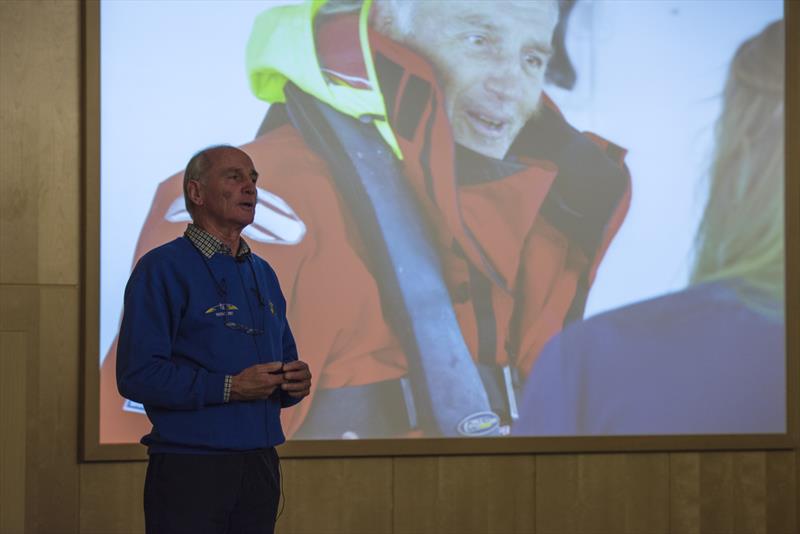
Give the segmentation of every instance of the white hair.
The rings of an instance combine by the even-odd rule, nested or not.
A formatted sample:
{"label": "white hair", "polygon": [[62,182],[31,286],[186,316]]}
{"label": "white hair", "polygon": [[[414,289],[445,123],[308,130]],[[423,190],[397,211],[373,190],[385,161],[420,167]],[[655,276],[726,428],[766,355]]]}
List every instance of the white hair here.
{"label": "white hair", "polygon": [[[424,2],[441,1],[446,0],[373,0],[373,13],[377,12],[390,18],[391,22],[391,28],[381,28],[390,30],[394,37],[406,38],[413,33],[413,22],[416,9]],[[319,15],[323,16],[344,13],[352,13],[360,11],[363,0],[330,0],[320,8]],[[531,1],[546,3],[550,6],[554,26],[558,20],[559,14],[558,0],[503,0],[503,3],[522,5],[530,5]],[[376,19],[372,18],[371,23],[376,25]],[[455,0],[447,0],[457,4]]]}
{"label": "white hair", "polygon": [[[419,0],[375,0],[373,3],[373,13],[378,12],[389,15],[392,21],[393,28],[399,35],[406,36],[412,33],[412,23],[414,11],[419,4]],[[356,13],[360,11],[364,0],[329,0],[319,9],[318,16],[322,17],[327,16],[348,13]],[[373,17],[371,23],[375,22]]]}
{"label": "white hair", "polygon": [[[475,0],[464,0],[460,2],[455,0],[375,0],[374,6],[391,18],[391,32],[393,37],[406,38],[412,35],[414,31],[415,13],[418,7],[427,2],[440,2],[449,1],[457,6],[463,3],[477,1]],[[527,7],[534,2],[549,5],[553,26],[558,22],[559,14],[559,0],[482,0],[486,2],[498,3],[498,9],[502,9],[502,4],[508,4]],[[331,0],[335,2],[349,0]]]}

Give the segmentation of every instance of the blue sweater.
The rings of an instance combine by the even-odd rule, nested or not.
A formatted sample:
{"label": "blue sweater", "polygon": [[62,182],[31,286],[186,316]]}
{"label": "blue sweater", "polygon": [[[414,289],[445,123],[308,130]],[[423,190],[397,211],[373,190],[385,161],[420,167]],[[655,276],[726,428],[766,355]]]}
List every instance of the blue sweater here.
{"label": "blue sweater", "polygon": [[[187,238],[181,237],[145,254],[136,265],[126,287],[117,356],[117,383],[121,394],[127,398],[142,403],[153,426],[152,432],[141,439],[150,452],[209,453],[258,449],[277,445],[285,441],[279,418],[280,408],[295,404],[298,400],[279,390],[267,400],[223,403],[225,375],[234,375],[255,364],[277,361],[289,362],[297,359],[296,346],[286,318],[286,304],[276,275],[267,262],[252,254],[239,259],[218,253],[209,258],[204,257]],[[254,335],[246,332],[248,327],[261,332]],[[226,322],[235,323],[236,328],[226,327]]]}

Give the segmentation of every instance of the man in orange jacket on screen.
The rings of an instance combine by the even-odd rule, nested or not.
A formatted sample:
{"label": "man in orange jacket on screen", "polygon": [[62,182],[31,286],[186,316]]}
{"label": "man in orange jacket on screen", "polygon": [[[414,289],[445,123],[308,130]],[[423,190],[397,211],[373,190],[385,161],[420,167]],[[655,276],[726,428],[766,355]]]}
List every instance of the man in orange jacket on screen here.
{"label": "man in orange jacket on screen", "polygon": [[[605,250],[624,218],[630,199],[630,179],[623,161],[625,150],[594,135],[573,129],[542,90],[559,15],[557,2],[352,2],[344,0],[276,7],[257,17],[248,46],[247,63],[253,93],[272,105],[256,140],[242,147],[263,174],[255,223],[243,231],[254,250],[270,261],[281,279],[297,344],[317,378],[309,400],[282,414],[287,437],[315,439],[503,435],[517,414],[515,393],[547,340],[568,322],[582,317],[586,296]],[[161,182],[138,243],[136,256],[184,232],[187,218],[182,206],[181,173]],[[133,442],[149,430],[145,418],[129,409],[113,387],[115,345],[111,347],[102,369],[101,442]]]}

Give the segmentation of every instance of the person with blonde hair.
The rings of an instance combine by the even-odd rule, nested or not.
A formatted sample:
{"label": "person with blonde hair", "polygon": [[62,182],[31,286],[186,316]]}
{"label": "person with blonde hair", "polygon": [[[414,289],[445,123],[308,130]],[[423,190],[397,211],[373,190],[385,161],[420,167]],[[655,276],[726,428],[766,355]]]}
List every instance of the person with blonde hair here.
{"label": "person with blonde hair", "polygon": [[732,61],[724,91],[721,115],[717,122],[708,197],[696,238],[695,262],[687,289],[614,310],[568,327],[548,343],[533,369],[520,406],[521,417],[512,431],[517,435],[577,435],[783,433],[786,427],[784,292],[784,22],[780,19],[740,45]]}
{"label": "person with blonde hair", "polygon": [[716,126],[716,152],[711,174],[709,197],[697,235],[697,255],[691,279],[694,284],[716,280],[741,280],[740,290],[754,290],[776,302],[782,301],[784,294],[784,195],[784,22],[780,21],[772,24],[757,37],[749,40],[740,47],[734,59],[724,95],[725,109]]}

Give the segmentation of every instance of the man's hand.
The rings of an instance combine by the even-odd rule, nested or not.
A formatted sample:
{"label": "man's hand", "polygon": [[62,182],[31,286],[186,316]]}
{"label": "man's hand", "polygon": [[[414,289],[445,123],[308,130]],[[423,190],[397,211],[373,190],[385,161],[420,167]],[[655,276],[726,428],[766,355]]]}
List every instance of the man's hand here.
{"label": "man's hand", "polygon": [[281,370],[283,366],[282,362],[272,362],[268,363],[254,365],[245,369],[240,373],[232,377],[231,384],[230,400],[235,401],[246,401],[264,399],[268,398],[280,385],[285,383],[286,379]]}
{"label": "man's hand", "polygon": [[284,364],[283,369],[283,375],[286,381],[280,387],[289,394],[289,396],[296,398],[302,398],[308,395],[310,391],[312,376],[308,366],[305,362],[298,360]]}

